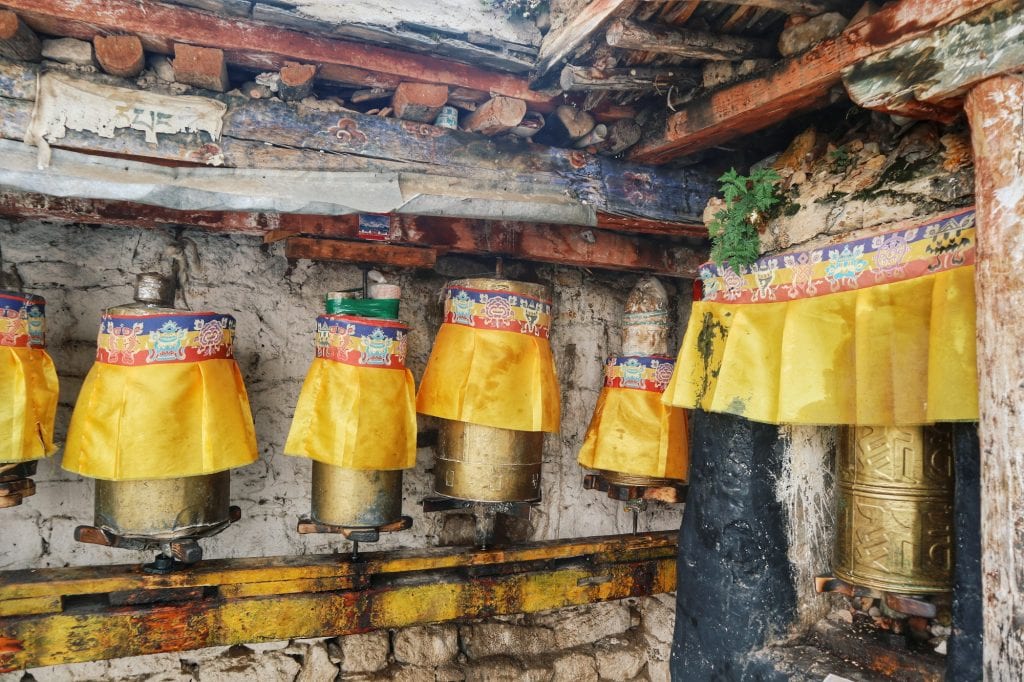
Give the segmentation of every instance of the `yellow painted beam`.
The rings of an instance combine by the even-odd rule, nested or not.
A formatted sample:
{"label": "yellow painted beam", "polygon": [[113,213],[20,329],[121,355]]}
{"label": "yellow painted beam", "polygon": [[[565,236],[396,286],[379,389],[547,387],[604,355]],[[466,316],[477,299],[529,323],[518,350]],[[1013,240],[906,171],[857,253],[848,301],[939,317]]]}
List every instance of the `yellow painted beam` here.
{"label": "yellow painted beam", "polygon": [[538,611],[675,590],[675,532],[535,543],[511,549],[485,551],[450,548],[365,554],[355,563],[337,555],[212,561],[168,576],[145,575],[135,566],[92,567],[0,573],[0,600],[9,616],[0,618],[0,672],[40,666],[250,642],[339,635],[425,623]]}

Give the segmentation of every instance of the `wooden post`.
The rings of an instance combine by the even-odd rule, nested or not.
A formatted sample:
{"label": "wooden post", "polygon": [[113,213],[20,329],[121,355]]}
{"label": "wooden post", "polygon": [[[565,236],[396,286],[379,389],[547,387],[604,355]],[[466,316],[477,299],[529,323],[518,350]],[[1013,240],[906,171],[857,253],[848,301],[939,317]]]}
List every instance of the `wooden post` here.
{"label": "wooden post", "polygon": [[494,135],[506,131],[519,124],[526,114],[527,106],[524,101],[509,97],[497,96],[477,108],[464,122],[463,127],[470,132],[477,132],[486,135]]}
{"label": "wooden post", "polygon": [[316,66],[289,61],[281,68],[278,89],[281,98],[286,101],[300,100],[310,95],[312,91],[317,70]]}
{"label": "wooden post", "polygon": [[175,57],[173,64],[176,81],[215,91],[222,92],[227,91],[229,83],[223,49],[207,48],[180,43],[174,45]]}
{"label": "wooden post", "polygon": [[975,163],[977,219],[976,286],[981,466],[981,509],[985,679],[991,682],[1017,681],[1024,666],[1024,351],[1024,329],[1019,312],[1024,308],[1024,156],[1024,79],[1018,76],[997,76],[978,85],[968,94],[965,106],[971,125]]}
{"label": "wooden post", "polygon": [[145,65],[145,54],[140,39],[134,35],[121,35],[107,36],[97,35],[94,39],[94,46],[95,56],[101,67],[107,73],[121,77],[133,77],[141,73]]}
{"label": "wooden post", "polygon": [[405,120],[420,122],[433,123],[448,99],[448,86],[422,83],[403,82],[399,84],[392,98],[392,104],[396,117]]}
{"label": "wooden post", "polygon": [[0,55],[16,60],[37,61],[41,60],[41,42],[34,32],[13,12],[8,10],[0,10]]}

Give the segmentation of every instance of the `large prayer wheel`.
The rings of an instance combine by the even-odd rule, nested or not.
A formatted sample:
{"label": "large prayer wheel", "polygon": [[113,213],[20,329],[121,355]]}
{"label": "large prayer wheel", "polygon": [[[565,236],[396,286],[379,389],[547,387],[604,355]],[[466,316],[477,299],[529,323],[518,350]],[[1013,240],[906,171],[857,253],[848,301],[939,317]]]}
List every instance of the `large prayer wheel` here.
{"label": "large prayer wheel", "polygon": [[[247,397],[233,355],[234,319],[217,313],[195,313],[173,308],[174,284],[154,272],[138,275],[133,303],[105,309],[98,343],[97,360],[86,380],[73,415],[64,462],[67,469],[96,479],[94,524],[114,546],[166,547],[218,533],[230,523],[230,468],[256,460],[255,438]],[[195,560],[202,554],[192,542],[188,553],[174,552],[180,558]],[[96,534],[78,533],[79,540],[94,542]]]}
{"label": "large prayer wheel", "polygon": [[419,412],[440,418],[437,457],[434,468],[436,493],[449,497],[477,502],[513,502],[538,500],[541,495],[541,468],[544,432],[557,431],[560,413],[558,387],[547,336],[551,321],[550,292],[545,285],[500,279],[478,278],[452,281],[446,289],[444,322],[438,334],[421,385],[417,401]]}
{"label": "large prayer wheel", "polygon": [[839,449],[837,467],[837,536],[833,565],[833,574],[849,583],[901,594],[933,594],[952,590],[953,548],[952,528],[953,514],[953,435],[950,425],[931,426],[879,427],[859,426],[846,428]]}
{"label": "large prayer wheel", "polygon": [[372,528],[384,526],[399,520],[402,515],[402,470],[366,470],[352,469],[313,461],[312,474],[311,516],[313,520],[326,525],[348,528]]}

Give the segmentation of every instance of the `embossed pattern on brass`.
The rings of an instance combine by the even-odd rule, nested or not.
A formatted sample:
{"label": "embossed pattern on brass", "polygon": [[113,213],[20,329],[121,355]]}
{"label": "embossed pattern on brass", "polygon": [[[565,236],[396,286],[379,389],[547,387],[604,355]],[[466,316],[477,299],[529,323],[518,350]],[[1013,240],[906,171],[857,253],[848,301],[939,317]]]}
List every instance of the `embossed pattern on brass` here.
{"label": "embossed pattern on brass", "polygon": [[126,538],[162,541],[202,537],[229,523],[230,471],[225,471],[212,474],[171,479],[124,481],[95,480],[95,526]]}
{"label": "embossed pattern on brass", "polygon": [[506,291],[547,301],[551,300],[551,289],[547,285],[513,280],[490,278],[468,278],[450,282],[448,286],[454,286],[492,291]]}
{"label": "embossed pattern on brass", "polygon": [[450,420],[441,420],[435,467],[435,490],[438,494],[459,499],[484,502],[529,501],[540,499],[540,482],[544,433],[504,429]]}
{"label": "embossed pattern on brass", "polygon": [[952,590],[953,544],[952,532],[953,456],[952,429],[948,424],[924,427],[884,427],[860,426],[847,428],[841,441],[837,462],[837,534],[833,565],[834,575],[848,582],[885,591],[907,594],[929,594]]}
{"label": "embossed pattern on brass", "polygon": [[600,475],[608,482],[624,486],[661,487],[676,485],[678,481],[671,479],[645,476],[607,470],[600,470]]}
{"label": "embossed pattern on brass", "polygon": [[314,521],[329,525],[350,528],[373,528],[387,525],[401,518],[402,502],[402,470],[358,470],[325,464],[314,460],[312,470],[312,486],[311,515]]}

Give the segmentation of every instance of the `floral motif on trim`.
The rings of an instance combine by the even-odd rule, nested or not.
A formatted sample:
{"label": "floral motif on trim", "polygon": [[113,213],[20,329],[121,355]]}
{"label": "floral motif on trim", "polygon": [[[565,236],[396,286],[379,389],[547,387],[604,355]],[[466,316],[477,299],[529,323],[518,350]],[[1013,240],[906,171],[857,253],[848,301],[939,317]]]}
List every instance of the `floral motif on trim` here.
{"label": "floral motif on trim", "polygon": [[356,366],[395,369],[404,369],[408,343],[408,327],[397,321],[346,315],[323,315],[318,317],[315,338],[316,357]]}
{"label": "floral motif on trim", "polygon": [[551,306],[550,302],[523,295],[505,291],[491,291],[452,286],[445,291],[445,322],[470,327],[519,333],[547,339],[551,320]]}
{"label": "floral motif on trim", "polygon": [[705,264],[699,269],[705,300],[732,303],[760,303],[805,298],[906,280],[974,264],[975,255],[974,208],[969,208],[943,215],[921,225],[812,250],[763,258],[748,267],[734,268],[728,265]]}
{"label": "floral motif on trim", "polygon": [[672,358],[661,356],[613,356],[609,357],[605,365],[605,387],[652,391],[662,393],[669,383],[675,366]]}
{"label": "floral motif on trim", "polygon": [[12,292],[0,291],[0,346],[15,347],[45,348],[45,333],[46,329],[45,312],[45,301],[42,297],[20,294]]}
{"label": "floral motif on trim", "polygon": [[123,315],[103,315],[97,340],[97,361],[109,364],[137,366],[232,358],[235,323],[234,317],[213,313],[185,314],[174,313],[149,316]]}

